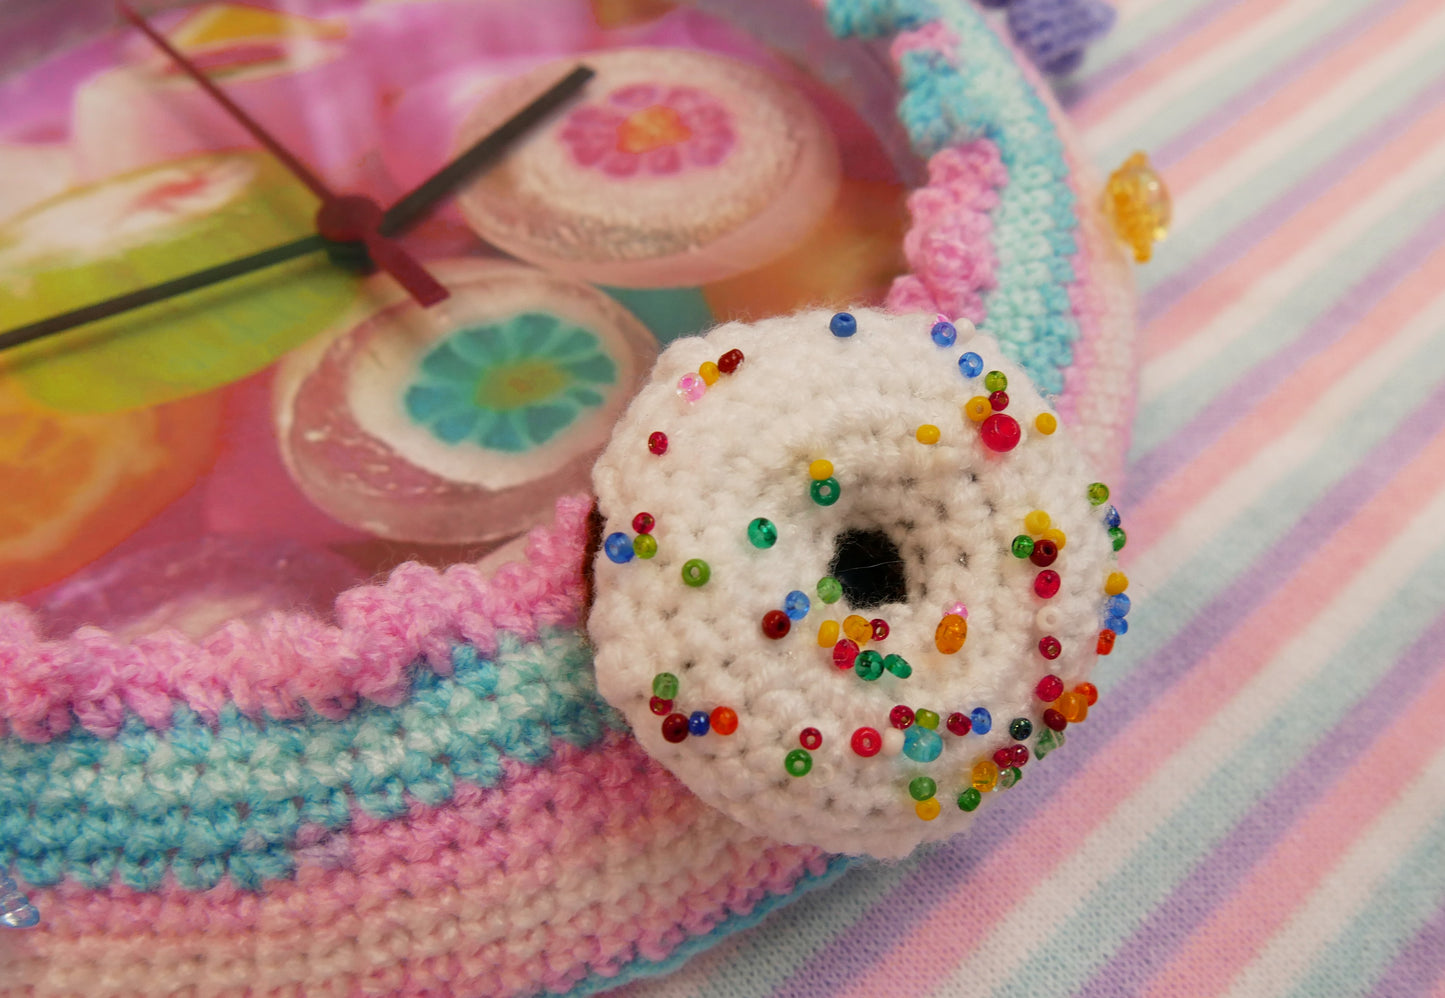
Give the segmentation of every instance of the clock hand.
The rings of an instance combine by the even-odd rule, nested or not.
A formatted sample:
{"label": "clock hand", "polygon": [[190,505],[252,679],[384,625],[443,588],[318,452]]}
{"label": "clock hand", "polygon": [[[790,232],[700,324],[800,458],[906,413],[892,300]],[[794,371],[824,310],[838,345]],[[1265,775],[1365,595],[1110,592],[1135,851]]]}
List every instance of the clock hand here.
{"label": "clock hand", "polygon": [[361,241],[376,265],[395,279],[420,305],[429,306],[448,297],[448,292],[403,249],[377,230],[383,212],[374,200],[358,195],[338,196],[303,163],[233,101],[193,63],[176,49],[124,0],[116,0],[116,7],[121,16],[144,34],[262,145],[321,200],[322,204],[316,218],[317,231],[322,237],[335,242]]}
{"label": "clock hand", "polygon": [[314,252],[330,248],[329,242],[319,235],[313,234],[251,255],[95,303],[0,333],[0,350],[16,346],[187,293]]}
{"label": "clock hand", "polygon": [[579,65],[520,110],[395,202],[382,216],[378,231],[388,237],[408,229],[436,202],[444,198],[473,174],[489,165],[503,154],[511,144],[575,94],[595,75],[595,71],[584,65]]}

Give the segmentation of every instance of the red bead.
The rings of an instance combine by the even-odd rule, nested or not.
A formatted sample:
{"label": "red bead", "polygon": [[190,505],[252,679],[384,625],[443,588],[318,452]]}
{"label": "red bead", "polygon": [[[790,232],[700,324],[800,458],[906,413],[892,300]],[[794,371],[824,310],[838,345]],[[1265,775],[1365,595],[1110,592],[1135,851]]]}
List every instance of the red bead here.
{"label": "red bead", "polygon": [[731,349],[723,354],[717,361],[717,365],[720,371],[725,374],[732,374],[744,360],[744,355],[739,349]]}
{"label": "red bead", "polygon": [[725,706],[718,706],[712,712],[710,718],[711,730],[720,735],[730,735],[736,731],[738,724],[738,716],[732,708]]}
{"label": "red bead", "polygon": [[673,705],[673,700],[654,696],[650,699],[650,711],[656,715],[663,716],[671,712]]}
{"label": "red bead", "polygon": [[633,517],[632,524],[634,531],[640,534],[650,534],[655,524],[655,519],[650,513],[644,512],[640,512]]}
{"label": "red bead", "polygon": [[659,431],[655,431],[648,437],[648,447],[651,453],[655,455],[662,455],[668,450],[668,439],[665,433]]}
{"label": "red bead", "polygon": [[822,742],[822,736],[818,729],[811,727],[803,729],[800,733],[799,740],[803,748],[810,750],[815,750],[821,746]]}
{"label": "red bead", "polygon": [[1016,744],[1008,747],[1010,755],[1010,762],[1015,767],[1022,767],[1029,761],[1029,751],[1026,745],[1020,744]]}
{"label": "red bead", "polygon": [[853,668],[859,651],[858,645],[850,639],[846,638],[840,640],[833,646],[832,655],[835,666],[841,670],[849,670]]}
{"label": "red bead", "polygon": [[780,610],[770,610],[762,618],[762,631],[768,638],[776,640],[785,636],[790,632],[791,622],[786,613]]}
{"label": "red bead", "polygon": [[890,628],[886,621],[880,618],[876,618],[870,621],[870,625],[872,629],[872,638],[876,641],[881,641],[887,638],[890,632]]}
{"label": "red bead", "polygon": [[889,716],[892,726],[901,730],[909,728],[915,722],[915,715],[913,710],[907,706],[899,704],[892,708]]}
{"label": "red bead", "polygon": [[996,411],[1001,411],[1007,408],[1009,401],[1009,397],[1005,391],[997,391],[992,393],[988,396],[988,400],[992,409]]}
{"label": "red bead", "polygon": [[961,736],[968,734],[971,730],[971,720],[968,715],[958,712],[952,712],[945,721],[947,727],[950,732],[956,735]]}
{"label": "red bead", "polygon": [[1055,542],[1046,538],[1036,541],[1029,560],[1035,565],[1041,568],[1045,568],[1053,564],[1058,555],[1058,549]]}
{"label": "red bead", "polygon": [[1015,448],[1021,440],[1021,430],[1016,420],[1006,414],[997,412],[985,419],[980,428],[980,436],[986,447],[996,452],[1006,452]]}
{"label": "red bead", "polygon": [[[1040,639],[1039,646],[1040,655],[1049,660],[1057,659],[1061,653],[1061,644],[1058,639],[1051,635],[1047,635]],[[1056,699],[1057,694],[1054,697],[1045,698],[1049,700]]]}
{"label": "red bead", "polygon": [[1052,703],[1062,694],[1064,687],[1062,680],[1056,675],[1049,674],[1043,677],[1036,686],[1036,693],[1039,699],[1047,703]]}
{"label": "red bead", "polygon": [[1068,722],[1058,710],[1051,708],[1044,710],[1042,719],[1044,724],[1053,731],[1063,731],[1067,726]]}
{"label": "red bead", "polygon": [[881,750],[882,744],[881,736],[878,731],[870,727],[859,727],[853,734],[851,740],[851,747],[856,754],[865,757],[870,757],[875,755]]}
{"label": "red bead", "polygon": [[1001,769],[1006,769],[1011,767],[1012,753],[1010,747],[1004,746],[995,751],[992,757],[995,764]]}
{"label": "red bead", "polygon": [[1098,691],[1096,686],[1088,682],[1077,685],[1074,689],[1074,691],[1084,695],[1089,706],[1096,705],[1098,698]]}
{"label": "red bead", "polygon": [[1056,595],[1060,589],[1061,581],[1059,573],[1047,569],[1037,574],[1034,584],[1034,590],[1039,597],[1047,599]]}
{"label": "red bead", "polygon": [[1108,629],[1104,629],[1100,631],[1096,647],[1097,654],[1102,655],[1106,655],[1110,654],[1114,646],[1116,636],[1114,631]]}
{"label": "red bead", "polygon": [[685,740],[689,734],[689,726],[688,717],[680,713],[672,713],[663,719],[661,727],[663,736],[668,742],[679,743]]}

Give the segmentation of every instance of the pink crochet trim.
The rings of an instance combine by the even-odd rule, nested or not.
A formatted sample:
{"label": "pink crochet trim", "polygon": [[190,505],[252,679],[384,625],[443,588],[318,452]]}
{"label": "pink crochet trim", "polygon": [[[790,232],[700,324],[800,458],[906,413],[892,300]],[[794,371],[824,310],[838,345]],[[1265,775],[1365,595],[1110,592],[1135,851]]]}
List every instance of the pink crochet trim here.
{"label": "pink crochet trim", "polygon": [[288,719],[302,716],[302,702],[333,720],[347,715],[362,699],[395,706],[408,694],[407,668],[420,659],[440,674],[449,674],[451,647],[465,641],[486,655],[495,651],[500,630],[533,639],[541,628],[572,625],[578,621],[582,589],[580,566],[590,501],[585,496],[558,499],[555,524],[530,533],[526,562],[506,565],[490,579],[473,564],[460,564],[441,571],[411,563],[398,567],[384,584],[353,588],[336,599],[333,624],[306,614],[277,612],[255,626],[233,621],[199,642],[170,630],[127,641],[99,628],[84,627],[65,640],[42,640],[35,615],[17,604],[0,605],[0,718],[10,733],[29,741],[46,741],[66,732],[76,722],[94,735],[113,738],[129,710],[153,728],[166,729],[177,701],[213,720],[228,701],[248,715]]}
{"label": "pink crochet trim", "polygon": [[982,295],[996,286],[996,262],[993,252],[991,212],[997,207],[1000,190],[1009,179],[994,142],[979,138],[961,146],[943,149],[928,161],[929,183],[910,194],[907,202],[914,222],[904,239],[904,253],[914,273],[896,278],[886,301],[890,310],[940,312],[952,317],[965,317],[982,326],[986,318]]}

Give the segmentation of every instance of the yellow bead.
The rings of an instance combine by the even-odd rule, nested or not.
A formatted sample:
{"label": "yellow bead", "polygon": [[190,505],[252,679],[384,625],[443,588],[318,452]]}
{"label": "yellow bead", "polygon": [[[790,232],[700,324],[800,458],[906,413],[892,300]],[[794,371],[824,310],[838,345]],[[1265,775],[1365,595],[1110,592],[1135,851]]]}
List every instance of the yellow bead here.
{"label": "yellow bead", "polygon": [[1034,535],[1040,535],[1051,526],[1051,517],[1047,512],[1040,510],[1033,510],[1024,517],[1024,524],[1027,532]]}
{"label": "yellow bead", "polygon": [[840,627],[836,620],[825,620],[819,626],[817,642],[820,647],[831,648],[839,641]]}
{"label": "yellow bead", "polygon": [[810,463],[809,468],[809,474],[812,479],[816,481],[822,481],[827,479],[833,477],[834,468],[831,462],[825,459],[817,459]]}
{"label": "yellow bead", "polygon": [[872,626],[869,620],[859,615],[848,615],[843,624],[843,633],[860,646],[872,638],[873,632]]}
{"label": "yellow bead", "polygon": [[1172,203],[1167,189],[1143,152],[1136,152],[1109,177],[1102,199],[1102,210],[1118,237],[1132,249],[1137,262],[1144,263],[1151,258],[1153,244],[1166,236],[1172,216]]}
{"label": "yellow bead", "polygon": [[1054,433],[1057,428],[1058,422],[1056,417],[1051,413],[1044,412],[1038,415],[1035,419],[1034,424],[1037,431],[1044,435],[1050,435]]}
{"label": "yellow bead", "polygon": [[1130,582],[1124,572],[1114,571],[1106,578],[1104,587],[1105,591],[1108,595],[1117,595],[1126,591]]}
{"label": "yellow bead", "polygon": [[1063,531],[1055,527],[1051,527],[1044,530],[1041,535],[1043,539],[1047,539],[1053,541],[1058,550],[1062,551],[1066,544],[1066,536]]}
{"label": "yellow bead", "polygon": [[717,382],[720,376],[720,371],[718,367],[715,363],[709,361],[700,365],[698,372],[706,384],[710,386]]}
{"label": "yellow bead", "polygon": [[1069,723],[1077,723],[1086,719],[1088,712],[1088,704],[1086,695],[1075,691],[1071,691],[1060,696],[1055,702],[1053,706]]}
{"label": "yellow bead", "polygon": [[916,435],[916,439],[921,443],[928,445],[936,444],[939,440],[941,435],[941,431],[936,425],[930,424],[922,424],[917,428]]}
{"label": "yellow bead", "polygon": [[944,616],[938,625],[935,634],[935,645],[942,654],[955,654],[962,648],[966,640],[968,628],[966,619],[954,614],[949,614]]}
{"label": "yellow bead", "polygon": [[982,396],[976,396],[967,401],[964,406],[964,412],[968,419],[974,422],[982,422],[992,414],[993,410],[987,398]]}
{"label": "yellow bead", "polygon": [[991,792],[997,784],[999,775],[999,767],[992,760],[982,759],[974,764],[971,774],[972,785],[981,792]]}
{"label": "yellow bead", "polygon": [[917,802],[915,806],[915,810],[919,818],[925,821],[932,821],[940,814],[941,806],[935,797],[931,797],[923,801]]}

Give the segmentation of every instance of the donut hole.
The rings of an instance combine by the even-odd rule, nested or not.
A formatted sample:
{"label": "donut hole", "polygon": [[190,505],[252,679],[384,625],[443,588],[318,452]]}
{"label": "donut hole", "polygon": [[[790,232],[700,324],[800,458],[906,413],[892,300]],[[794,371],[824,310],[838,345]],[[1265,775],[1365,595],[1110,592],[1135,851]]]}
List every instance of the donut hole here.
{"label": "donut hole", "polygon": [[883,530],[850,528],[837,535],[829,571],[841,583],[844,597],[853,608],[872,608],[891,603],[907,603],[907,577],[903,556],[894,541]]}

